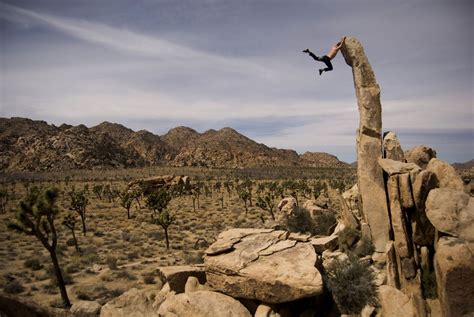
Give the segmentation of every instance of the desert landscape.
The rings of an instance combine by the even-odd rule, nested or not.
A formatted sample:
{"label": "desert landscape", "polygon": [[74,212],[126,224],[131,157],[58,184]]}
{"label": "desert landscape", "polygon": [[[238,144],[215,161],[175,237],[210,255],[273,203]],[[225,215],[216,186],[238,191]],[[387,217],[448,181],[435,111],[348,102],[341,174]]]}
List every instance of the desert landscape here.
{"label": "desert landscape", "polygon": [[[0,317],[338,317],[474,317],[474,172],[472,124],[472,62],[465,36],[473,38],[467,30],[472,23],[472,3],[462,0],[451,6],[441,2],[356,4],[329,1],[307,2],[149,1],[79,2],[1,0],[0,161]],[[316,40],[333,41],[326,55],[306,46]],[[445,57],[454,44],[461,46],[457,58],[445,63]]]}
{"label": "desert landscape", "polygon": [[[200,134],[188,128],[178,128],[161,137],[142,131],[136,133],[120,125],[105,123],[93,128],[64,126],[58,127],[22,118],[2,119],[2,222],[7,230],[2,231],[2,253],[3,314],[85,315],[118,316],[169,316],[193,316],[218,315],[229,309],[232,315],[329,316],[343,314],[395,316],[468,316],[473,308],[466,290],[451,287],[462,279],[466,286],[472,285],[472,229],[473,219],[471,182],[472,170],[463,170],[463,179],[453,166],[436,158],[436,151],[426,146],[419,146],[404,152],[395,133],[386,133],[382,141],[380,92],[360,41],[346,37],[342,51],[346,62],[354,70],[354,84],[359,103],[360,125],[357,141],[358,159],[356,169],[326,153],[306,153],[300,156],[293,151],[270,148],[246,138],[230,128]],[[159,165],[164,160],[167,167],[142,167],[148,165]]]}

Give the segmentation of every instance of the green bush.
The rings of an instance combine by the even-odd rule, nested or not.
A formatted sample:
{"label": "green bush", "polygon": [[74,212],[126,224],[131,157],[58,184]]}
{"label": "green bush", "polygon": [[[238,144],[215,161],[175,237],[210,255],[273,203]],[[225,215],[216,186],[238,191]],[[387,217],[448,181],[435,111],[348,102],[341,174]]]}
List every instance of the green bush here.
{"label": "green bush", "polygon": [[370,269],[368,264],[361,263],[356,256],[349,255],[349,259],[343,260],[335,259],[328,267],[324,275],[325,281],[339,309],[342,314],[358,314],[367,305],[375,306],[377,303],[377,289],[374,280],[373,272]]}

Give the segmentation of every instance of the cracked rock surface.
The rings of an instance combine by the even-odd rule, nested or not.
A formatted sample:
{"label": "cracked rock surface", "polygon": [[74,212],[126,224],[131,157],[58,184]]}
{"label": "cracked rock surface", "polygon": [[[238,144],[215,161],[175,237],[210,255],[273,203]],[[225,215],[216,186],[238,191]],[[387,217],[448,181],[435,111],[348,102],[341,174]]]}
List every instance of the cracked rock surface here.
{"label": "cracked rock surface", "polygon": [[315,267],[316,254],[310,242],[305,242],[297,239],[287,231],[267,229],[231,229],[221,233],[218,237],[217,241],[206,250],[205,262],[207,281],[212,288],[233,297],[255,299],[268,303],[281,303],[318,295],[323,292],[323,284],[321,275]]}

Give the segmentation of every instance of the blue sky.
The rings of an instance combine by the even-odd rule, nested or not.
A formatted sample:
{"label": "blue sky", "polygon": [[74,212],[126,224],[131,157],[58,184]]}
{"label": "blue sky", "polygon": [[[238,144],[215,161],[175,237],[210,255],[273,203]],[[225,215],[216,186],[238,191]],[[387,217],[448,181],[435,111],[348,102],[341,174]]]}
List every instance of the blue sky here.
{"label": "blue sky", "polygon": [[300,153],[307,151],[329,152],[348,162],[355,161],[355,132],[358,126],[358,116],[351,71],[339,54],[333,62],[335,71],[318,76],[317,69],[321,66],[300,51],[308,47],[321,56],[343,35],[357,37],[363,44],[382,91],[383,129],[397,132],[404,150],[422,143],[436,149],[440,158],[452,162],[474,159],[473,45],[474,4],[469,0],[368,1],[332,0],[313,1],[251,0],[174,0],[103,0],[99,1],[59,0],[0,0],[0,63],[0,117],[20,116],[44,120],[55,125],[60,123],[95,125],[105,120],[120,123],[135,130],[145,129],[161,135],[178,125],[190,126],[200,132],[229,126],[257,141],[274,147],[295,149]]}

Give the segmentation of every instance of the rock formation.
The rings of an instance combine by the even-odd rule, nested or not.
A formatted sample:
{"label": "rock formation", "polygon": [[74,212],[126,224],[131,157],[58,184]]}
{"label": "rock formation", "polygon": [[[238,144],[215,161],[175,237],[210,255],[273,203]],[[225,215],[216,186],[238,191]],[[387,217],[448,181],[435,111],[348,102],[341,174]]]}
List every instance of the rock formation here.
{"label": "rock formation", "polygon": [[234,297],[260,300],[267,303],[281,303],[322,294],[323,290],[322,278],[319,272],[314,266],[316,262],[316,253],[311,243],[292,239],[291,235],[286,231],[266,229],[231,229],[223,232],[218,236],[217,241],[206,250],[205,262],[207,281],[212,288]]}
{"label": "rock formation", "polygon": [[377,252],[385,252],[385,246],[389,239],[389,218],[387,206],[385,202],[385,193],[382,169],[377,162],[382,156],[382,149],[381,132],[382,124],[380,96],[380,89],[375,79],[375,75],[367,58],[360,42],[354,38],[346,38],[342,47],[341,51],[347,64],[352,68],[353,77],[360,118],[357,136],[357,169],[358,183],[361,199],[362,211],[366,221],[370,227],[372,239]]}

